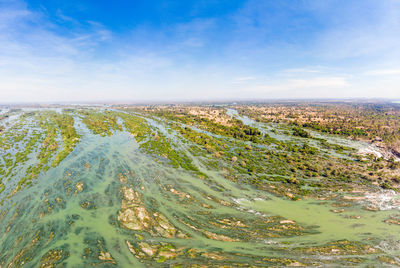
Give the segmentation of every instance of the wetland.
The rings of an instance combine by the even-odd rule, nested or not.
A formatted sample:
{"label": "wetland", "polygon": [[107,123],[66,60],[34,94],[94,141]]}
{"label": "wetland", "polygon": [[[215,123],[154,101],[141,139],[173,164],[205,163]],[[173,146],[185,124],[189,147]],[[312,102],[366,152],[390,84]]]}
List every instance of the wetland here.
{"label": "wetland", "polygon": [[[197,267],[370,266],[400,266],[400,164],[397,152],[400,107],[394,105],[372,108],[370,104],[361,108],[338,105],[341,114],[329,121],[334,106],[328,105],[242,105],[171,105],[76,107],[2,109],[0,116],[0,267]],[[340,120],[350,114],[354,114],[354,120]],[[298,117],[301,110],[307,111],[309,116]],[[359,109],[370,111],[361,118]]]}

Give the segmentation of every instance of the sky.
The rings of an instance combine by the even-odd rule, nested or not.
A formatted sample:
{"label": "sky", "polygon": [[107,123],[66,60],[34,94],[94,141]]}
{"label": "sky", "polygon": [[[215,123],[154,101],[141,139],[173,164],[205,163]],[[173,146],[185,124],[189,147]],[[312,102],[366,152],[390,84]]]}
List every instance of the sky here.
{"label": "sky", "polygon": [[400,0],[184,0],[78,0],[0,0],[0,103],[11,102],[120,102],[155,101],[243,100],[334,98],[389,98],[400,99]]}

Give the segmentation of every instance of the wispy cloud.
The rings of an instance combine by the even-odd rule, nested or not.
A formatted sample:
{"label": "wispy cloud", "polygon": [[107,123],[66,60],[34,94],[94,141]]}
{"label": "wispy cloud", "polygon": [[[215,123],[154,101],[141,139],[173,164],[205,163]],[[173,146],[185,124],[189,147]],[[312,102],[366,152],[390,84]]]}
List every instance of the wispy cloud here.
{"label": "wispy cloud", "polygon": [[383,69],[379,70],[372,70],[365,72],[365,75],[381,76],[394,75],[400,75],[400,69]]}
{"label": "wispy cloud", "polygon": [[[344,7],[338,7],[336,1],[302,1],[288,5],[279,1],[273,4],[263,1],[249,0],[238,9],[222,17],[192,17],[156,27],[146,23],[139,23],[124,34],[114,31],[106,24],[96,21],[83,21],[67,15],[61,10],[56,11],[56,20],[52,20],[42,11],[29,9],[24,0],[0,1],[0,101],[121,100],[160,98],[164,99],[183,98],[239,98],[250,96],[256,98],[293,97],[400,97],[399,87],[400,35],[400,2],[392,0],[382,1],[365,0],[365,5],[353,0],[345,1]],[[364,13],[369,10],[373,13],[370,22]],[[360,5],[363,12],[355,12]]]}
{"label": "wispy cloud", "polygon": [[282,71],[284,73],[294,73],[298,74],[299,73],[320,73],[323,71],[318,68],[295,68],[291,69],[287,69]]}
{"label": "wispy cloud", "polygon": [[348,80],[344,77],[317,77],[310,79],[292,79],[275,82],[271,84],[259,85],[250,89],[252,91],[257,92],[261,92],[268,93],[266,92],[285,91],[304,89],[325,88],[329,89],[334,88],[348,87],[350,84]]}
{"label": "wispy cloud", "polygon": [[256,78],[252,76],[242,76],[240,77],[236,77],[233,82],[235,83],[239,83],[247,81],[255,80]]}

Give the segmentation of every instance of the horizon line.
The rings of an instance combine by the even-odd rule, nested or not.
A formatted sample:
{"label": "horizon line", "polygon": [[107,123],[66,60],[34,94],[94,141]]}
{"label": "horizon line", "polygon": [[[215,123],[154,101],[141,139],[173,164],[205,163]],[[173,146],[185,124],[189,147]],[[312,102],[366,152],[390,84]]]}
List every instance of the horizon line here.
{"label": "horizon line", "polygon": [[242,98],[234,99],[227,98],[225,99],[192,99],[184,100],[180,99],[162,100],[144,100],[146,99],[139,100],[121,101],[117,100],[109,101],[87,101],[83,100],[79,101],[55,101],[15,102],[0,102],[0,106],[6,106],[10,105],[15,106],[29,106],[52,105],[69,106],[67,105],[78,106],[93,106],[100,105],[98,106],[107,105],[115,106],[130,105],[156,105],[187,104],[220,104],[251,103],[297,102],[359,102],[363,103],[372,102],[388,102],[392,103],[400,101],[398,98],[278,98],[260,99]]}

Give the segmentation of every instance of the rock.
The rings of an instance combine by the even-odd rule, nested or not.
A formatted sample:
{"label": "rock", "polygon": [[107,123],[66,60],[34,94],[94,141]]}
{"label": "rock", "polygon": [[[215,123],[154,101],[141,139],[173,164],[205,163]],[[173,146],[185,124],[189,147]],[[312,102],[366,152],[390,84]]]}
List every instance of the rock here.
{"label": "rock", "polygon": [[344,209],[332,209],[334,210],[330,210],[335,213],[340,213],[344,212]]}
{"label": "rock", "polygon": [[133,189],[125,187],[122,188],[124,198],[127,200],[132,201],[136,201],[137,203],[138,196],[133,190]]}
{"label": "rock", "polygon": [[102,251],[99,256],[98,258],[101,260],[106,261],[113,262],[111,263],[116,263],[114,259],[109,252],[104,252]]}
{"label": "rock", "polygon": [[75,184],[76,191],[74,192],[77,193],[82,192],[84,189],[84,184],[83,182],[79,182]]}
{"label": "rock", "polygon": [[149,227],[150,217],[147,211],[144,207],[137,207],[133,208],[129,208],[119,211],[118,218],[118,220],[122,226],[128,229],[135,230],[141,230],[146,229]]}
{"label": "rock", "polygon": [[295,222],[291,220],[282,220],[281,219],[280,224],[295,224]]}
{"label": "rock", "polygon": [[154,256],[157,251],[157,247],[153,246],[150,246],[148,243],[144,242],[140,242],[139,245],[142,251],[148,255],[149,256]]}
{"label": "rock", "polygon": [[342,199],[347,200],[352,200],[356,201],[363,200],[367,197],[363,196],[343,196]]}
{"label": "rock", "polygon": [[217,260],[222,260],[227,259],[223,256],[219,255],[215,253],[213,253],[205,252],[201,254],[201,256],[212,259]]}
{"label": "rock", "polygon": [[120,173],[119,172],[118,177],[120,182],[126,184],[127,182],[127,177]]}

